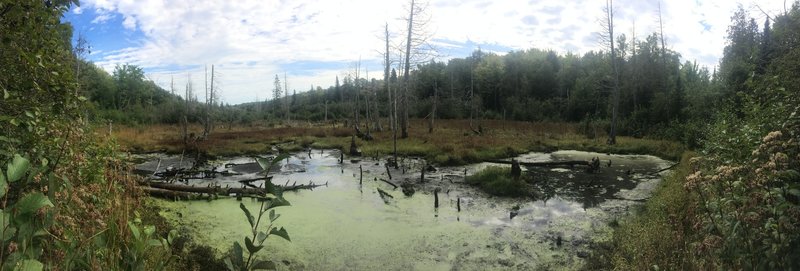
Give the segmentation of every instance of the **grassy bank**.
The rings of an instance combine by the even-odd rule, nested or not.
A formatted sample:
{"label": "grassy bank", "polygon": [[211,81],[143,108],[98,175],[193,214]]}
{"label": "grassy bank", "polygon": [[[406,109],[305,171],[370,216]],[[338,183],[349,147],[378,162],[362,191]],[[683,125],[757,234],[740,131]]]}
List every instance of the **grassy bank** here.
{"label": "grassy bank", "polygon": [[590,270],[681,270],[692,269],[693,250],[690,245],[694,240],[692,219],[695,213],[694,207],[697,201],[695,193],[687,193],[684,187],[685,179],[692,171],[689,165],[689,160],[696,155],[687,151],[683,156],[679,165],[661,184],[652,197],[635,214],[627,219],[619,222],[619,226],[615,229],[612,241],[601,245],[589,261],[586,268]]}
{"label": "grassy bank", "polygon": [[[611,146],[605,144],[605,137],[589,138],[578,133],[579,124],[540,122],[482,121],[483,135],[472,134],[468,120],[437,120],[434,133],[428,133],[427,122],[412,119],[408,139],[398,139],[397,146],[398,154],[402,156],[422,156],[440,165],[458,165],[511,156],[532,151],[550,151],[560,149],[569,149],[607,153],[628,154],[649,154],[676,161],[685,148],[682,144],[670,141],[624,137],[618,137],[618,144]],[[349,148],[353,129],[340,126],[303,124],[274,127],[255,123],[246,126],[220,127],[213,131],[207,140],[194,143],[195,147],[212,155],[223,156],[257,154],[270,152],[273,146],[286,151],[300,150],[306,147],[321,148]],[[113,129],[113,134],[125,149],[135,152],[161,151],[180,153],[184,148],[180,127],[176,125],[153,125],[134,127],[117,127]],[[383,132],[373,132],[374,140],[370,141],[357,140],[357,145],[368,156],[392,154],[394,147],[391,131],[385,128]],[[201,134],[201,127],[195,126],[189,129],[190,133]]]}

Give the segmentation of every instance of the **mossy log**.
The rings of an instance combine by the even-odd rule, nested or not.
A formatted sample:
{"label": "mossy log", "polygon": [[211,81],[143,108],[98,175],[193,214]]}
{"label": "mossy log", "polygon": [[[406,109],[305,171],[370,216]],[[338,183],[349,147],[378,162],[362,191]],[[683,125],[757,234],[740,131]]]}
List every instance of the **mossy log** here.
{"label": "mossy log", "polygon": [[[589,161],[579,160],[567,160],[563,161],[558,161],[536,162],[518,162],[520,166],[535,167],[548,167],[565,166],[586,165],[590,165]],[[503,164],[507,164],[511,165],[514,162],[503,160],[487,160],[486,162],[492,163]]]}

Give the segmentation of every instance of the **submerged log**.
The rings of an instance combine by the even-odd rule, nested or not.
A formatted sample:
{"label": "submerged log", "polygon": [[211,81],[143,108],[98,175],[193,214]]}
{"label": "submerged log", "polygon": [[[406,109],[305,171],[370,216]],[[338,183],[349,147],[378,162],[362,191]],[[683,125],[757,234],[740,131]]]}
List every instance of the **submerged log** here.
{"label": "submerged log", "polygon": [[377,190],[381,198],[384,202],[386,204],[390,204],[391,200],[395,199],[394,198],[392,195],[386,192],[379,188],[377,188]]}
{"label": "submerged log", "polygon": [[399,186],[395,184],[390,181],[386,180],[382,178],[378,179],[388,184],[393,186],[394,188],[392,189],[395,189]]}
{"label": "submerged log", "polygon": [[[537,167],[542,167],[563,166],[587,165],[590,165],[590,163],[586,161],[582,160],[566,160],[564,161],[559,161],[537,162],[518,162],[520,166]],[[487,160],[486,162],[492,163],[505,164],[513,164],[513,161],[499,160]]]}

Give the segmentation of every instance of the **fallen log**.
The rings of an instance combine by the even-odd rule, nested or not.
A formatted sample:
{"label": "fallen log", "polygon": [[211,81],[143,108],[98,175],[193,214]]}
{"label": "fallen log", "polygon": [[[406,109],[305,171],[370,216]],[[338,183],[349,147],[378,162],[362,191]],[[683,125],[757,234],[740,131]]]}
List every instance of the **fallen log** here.
{"label": "fallen log", "polygon": [[259,181],[272,180],[272,176],[268,176],[270,177],[261,177],[249,179],[241,180],[237,181],[249,187],[254,188],[259,188],[251,183],[257,181]]}
{"label": "fallen log", "polygon": [[668,167],[654,172],[649,174],[650,175],[655,175],[665,171],[670,170],[674,168],[680,164],[678,163],[676,163]]}
{"label": "fallen log", "polygon": [[187,192],[175,191],[164,189],[149,187],[142,187],[143,191],[149,195],[153,197],[163,198],[165,199],[186,200],[193,199],[196,195],[192,193]]}
{"label": "fallen log", "polygon": [[[536,162],[519,162],[519,164],[523,166],[534,167],[541,167],[564,166],[586,165],[590,165],[589,162],[581,160],[566,160],[564,161],[558,161]],[[503,164],[507,164],[511,165],[514,162],[503,160],[488,160],[485,162]]]}
{"label": "fallen log", "polygon": [[[152,189],[156,189],[174,192],[190,193],[198,193],[213,194],[217,195],[222,194],[224,195],[239,194],[247,196],[258,195],[263,194],[264,190],[257,188],[226,188],[215,186],[203,187],[199,187],[176,184],[157,182],[144,182],[142,183],[144,190]],[[287,186],[278,186],[284,191],[292,191],[305,189],[312,190],[314,188],[328,185],[328,183],[322,184],[315,184],[311,182],[307,184],[303,184]],[[154,192],[157,193],[164,193],[162,192]]]}

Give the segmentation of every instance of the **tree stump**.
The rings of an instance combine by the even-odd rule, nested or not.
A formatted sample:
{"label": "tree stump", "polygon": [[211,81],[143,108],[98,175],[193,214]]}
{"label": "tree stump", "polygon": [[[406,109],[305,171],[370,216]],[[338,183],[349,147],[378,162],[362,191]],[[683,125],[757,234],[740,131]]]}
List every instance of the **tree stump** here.
{"label": "tree stump", "polygon": [[358,150],[355,139],[355,136],[352,136],[351,138],[350,151],[350,155],[353,156],[361,156],[361,154],[360,150]]}
{"label": "tree stump", "polygon": [[514,159],[512,159],[511,174],[511,175],[513,178],[518,180],[521,176],[521,169],[520,165],[518,161]]}

